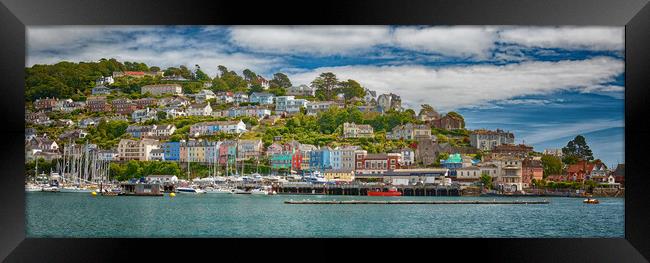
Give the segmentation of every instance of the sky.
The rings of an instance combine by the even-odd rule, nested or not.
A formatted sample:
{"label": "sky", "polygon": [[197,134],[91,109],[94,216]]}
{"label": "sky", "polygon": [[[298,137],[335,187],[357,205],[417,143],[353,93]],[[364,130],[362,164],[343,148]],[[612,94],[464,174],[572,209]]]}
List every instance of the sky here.
{"label": "sky", "polygon": [[184,65],[191,67],[197,64],[212,77],[216,75],[218,64],[241,73],[246,67],[270,80],[275,72],[287,73],[294,85],[308,84],[322,72],[333,72],[342,80],[353,79],[379,94],[392,92],[401,96],[403,105],[418,112],[421,104],[430,104],[440,112],[457,111],[465,117],[467,129],[501,129],[514,132],[516,143],[531,144],[537,152],[549,148],[560,148],[577,135],[585,136],[596,157],[611,167],[624,161],[624,27],[571,27],[455,26],[29,26],[27,30],[27,66],[56,63],[62,61],[97,61],[102,58],[114,58],[120,61],[136,61],[163,68]]}

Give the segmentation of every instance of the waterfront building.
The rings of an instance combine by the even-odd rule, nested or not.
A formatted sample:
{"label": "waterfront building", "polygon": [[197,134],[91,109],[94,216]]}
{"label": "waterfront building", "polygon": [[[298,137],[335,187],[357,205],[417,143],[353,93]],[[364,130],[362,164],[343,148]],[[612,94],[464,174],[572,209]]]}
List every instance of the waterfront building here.
{"label": "waterfront building", "polygon": [[399,162],[401,167],[409,167],[415,165],[415,151],[409,148],[403,148],[399,151],[401,154]]}
{"label": "waterfront building", "polygon": [[479,182],[482,174],[482,172],[480,168],[476,166],[470,166],[466,167],[455,168],[456,175],[455,180],[459,182],[472,184],[471,183]]}
{"label": "waterfront building", "polygon": [[180,159],[180,142],[165,142],[163,145],[164,155],[164,159],[167,161],[179,161]]}
{"label": "waterfront building", "polygon": [[598,160],[592,162],[584,160],[581,160],[576,163],[569,165],[566,170],[566,174],[559,180],[564,181],[568,181],[581,182],[585,180],[590,180],[592,179],[601,180],[607,176],[607,169],[606,165]]}
{"label": "waterfront building", "polygon": [[142,161],[146,161],[150,160],[150,154],[151,150],[160,148],[160,145],[158,141],[153,139],[144,138],[139,140],[121,139],[118,145],[118,156],[119,160],[124,161],[133,160]]}
{"label": "waterfront building", "polygon": [[454,154],[450,154],[447,159],[443,160],[440,161],[442,167],[445,168],[449,169],[449,175],[452,176],[456,176],[457,174],[456,169],[471,166],[477,163],[477,161],[474,161],[469,158],[458,153]]}
{"label": "waterfront building", "polygon": [[611,174],[614,178],[616,183],[621,183],[619,184],[624,185],[625,181],[625,164],[618,164],[616,168]]}
{"label": "waterfront building", "polygon": [[473,131],[470,135],[470,145],[478,149],[488,151],[493,149],[497,146],[504,144],[514,144],[514,135],[515,134],[498,129],[496,131],[484,130],[477,130]]}
{"label": "waterfront building", "polygon": [[266,150],[266,156],[272,156],[270,155],[281,153],[283,150],[283,148],[281,144],[277,143],[273,143],[267,147]]}
{"label": "waterfront building", "polygon": [[528,188],[528,187],[532,186],[532,182],[533,180],[537,181],[541,181],[543,178],[543,168],[541,160],[536,158],[531,158],[529,157],[522,160],[522,184],[524,188]]}
{"label": "waterfront building", "polygon": [[386,172],[391,170],[400,169],[399,161],[401,154],[399,153],[390,153],[368,154],[364,151],[362,152],[360,151],[355,154],[357,155],[356,160],[357,164],[356,171],[366,174],[382,174]]}
{"label": "waterfront building", "polygon": [[141,94],[145,94],[148,93],[154,96],[158,96],[168,94],[177,95],[181,95],[182,93],[182,86],[179,84],[157,84],[155,85],[146,85],[142,87],[141,88]]}
{"label": "waterfront building", "polygon": [[298,154],[299,154],[301,159],[300,164],[300,170],[305,171],[309,171],[312,169],[311,166],[311,153],[312,151],[316,151],[318,149],[316,146],[308,144],[300,144],[296,141],[291,141],[288,146],[287,144],[287,149],[297,149]]}
{"label": "waterfront building", "polygon": [[216,142],[207,141],[203,140],[190,140],[188,141],[181,141],[179,145],[179,160],[182,162],[191,162],[206,163],[210,163],[217,159],[216,155],[219,151],[220,144]]}
{"label": "waterfront building", "polygon": [[271,94],[272,93],[260,92],[255,92],[250,95],[249,101],[252,103],[257,103],[261,105],[274,104],[274,101],[275,95]]}
{"label": "waterfront building", "polygon": [[501,191],[510,192],[515,192],[523,190],[522,173],[522,164],[521,160],[514,158],[506,158],[498,162],[499,168],[499,173],[495,181],[493,177],[493,182],[497,190]]}
{"label": "waterfront building", "polygon": [[315,88],[311,87],[308,86],[303,84],[298,86],[293,86],[287,89],[287,95],[293,96],[297,96],[314,97],[315,95]]}
{"label": "waterfront building", "polygon": [[256,159],[260,157],[263,147],[263,142],[259,139],[254,139],[250,140],[238,140],[238,153],[237,160],[247,160],[252,158]]}
{"label": "waterfront building", "polygon": [[343,138],[372,138],[374,135],[374,129],[369,125],[365,125],[345,122],[343,125]]}
{"label": "waterfront building", "polygon": [[451,184],[451,180],[447,178],[448,170],[443,168],[421,168],[419,169],[398,169],[387,171],[380,173],[370,173],[363,171],[357,171],[355,174],[355,181],[381,180],[385,183],[395,185],[406,185],[427,184],[436,184],[445,186]]}
{"label": "waterfront building", "polygon": [[318,149],[310,151],[310,158],[309,162],[310,170],[316,171],[322,171],[328,169],[332,169],[331,159],[331,155],[332,149],[327,146]]}
{"label": "waterfront building", "polygon": [[393,140],[414,140],[417,138],[422,138],[424,139],[431,138],[431,127],[425,124],[420,125],[411,123],[408,123],[404,125],[398,125],[393,128],[391,132],[387,134],[386,138]]}
{"label": "waterfront building", "polygon": [[239,121],[219,121],[198,123],[190,126],[190,135],[197,137],[204,135],[213,135],[219,132],[227,133],[232,134],[237,134],[242,133],[247,131],[246,126],[240,119]]}
{"label": "waterfront building", "polygon": [[333,169],[331,170],[327,170],[322,173],[323,176],[326,180],[331,181],[336,181],[351,182],[355,179],[353,170],[345,170]]}
{"label": "waterfront building", "polygon": [[284,151],[284,152],[277,154],[275,154],[271,155],[270,161],[271,165],[271,168],[275,170],[280,169],[290,169],[292,165],[292,159],[293,153],[291,152]]}
{"label": "waterfront building", "polygon": [[236,141],[232,140],[227,140],[220,143],[218,148],[219,150],[219,164],[224,165],[228,162],[230,166],[234,164],[237,153],[237,145]]}

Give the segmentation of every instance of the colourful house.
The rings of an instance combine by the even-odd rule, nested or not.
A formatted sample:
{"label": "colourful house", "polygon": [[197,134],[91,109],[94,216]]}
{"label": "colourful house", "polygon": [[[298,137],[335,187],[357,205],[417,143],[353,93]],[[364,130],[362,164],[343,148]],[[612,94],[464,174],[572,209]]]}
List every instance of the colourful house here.
{"label": "colourful house", "polygon": [[164,159],[168,161],[176,161],[180,160],[180,142],[167,142],[163,144],[164,155]]}

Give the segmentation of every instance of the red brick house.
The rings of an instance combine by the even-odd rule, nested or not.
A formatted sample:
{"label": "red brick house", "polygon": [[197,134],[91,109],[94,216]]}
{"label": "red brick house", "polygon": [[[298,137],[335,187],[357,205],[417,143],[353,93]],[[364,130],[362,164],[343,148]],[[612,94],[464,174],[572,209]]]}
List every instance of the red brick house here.
{"label": "red brick house", "polygon": [[541,160],[534,160],[530,158],[527,158],[522,161],[522,184],[526,187],[530,187],[532,184],[532,180],[541,181],[543,178],[543,168]]}

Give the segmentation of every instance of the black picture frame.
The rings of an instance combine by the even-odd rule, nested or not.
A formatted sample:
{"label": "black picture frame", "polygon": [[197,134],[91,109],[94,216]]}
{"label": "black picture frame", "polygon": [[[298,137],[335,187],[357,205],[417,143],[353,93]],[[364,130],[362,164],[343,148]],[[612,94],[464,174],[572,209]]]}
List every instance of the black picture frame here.
{"label": "black picture frame", "polygon": [[[192,1],[148,0],[141,1],[115,0],[110,1],[92,0],[80,1],[48,0],[0,0],[0,75],[3,149],[0,153],[0,198],[0,257],[8,261],[112,261],[133,260],[138,254],[150,260],[157,258],[169,260],[176,257],[187,260],[224,251],[218,260],[257,259],[295,260],[390,259],[412,262],[413,256],[426,258],[421,260],[443,260],[442,256],[452,256],[452,260],[472,260],[513,262],[646,262],[650,255],[650,203],[648,198],[650,162],[646,161],[649,131],[647,110],[650,99],[650,7],[645,0],[621,1],[589,0],[551,1],[510,0],[490,1],[377,1],[282,2]],[[343,25],[352,24],[501,25],[602,25],[625,26],[625,151],[627,171],[625,205],[625,238],[603,239],[552,238],[548,239],[363,239],[281,239],[277,240],[247,239],[65,239],[25,238],[24,161],[23,149],[24,109],[25,25],[160,25],[164,24],[194,25],[207,24],[271,24],[286,25],[332,24]],[[280,248],[298,248],[284,252]]]}

